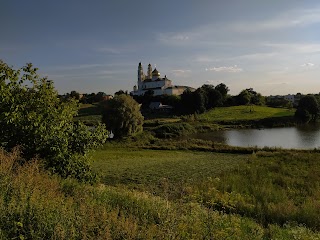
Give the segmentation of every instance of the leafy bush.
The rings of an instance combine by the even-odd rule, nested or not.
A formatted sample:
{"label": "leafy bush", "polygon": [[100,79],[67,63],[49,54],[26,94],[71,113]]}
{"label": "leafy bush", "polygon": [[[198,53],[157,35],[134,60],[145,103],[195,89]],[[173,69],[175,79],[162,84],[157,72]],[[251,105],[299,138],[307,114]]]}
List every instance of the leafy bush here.
{"label": "leafy bush", "polygon": [[53,82],[46,78],[40,78],[37,73],[37,69],[30,64],[18,70],[14,70],[1,60],[0,63],[0,146],[9,151],[16,146],[20,146],[23,155],[27,160],[37,155],[44,159],[44,165],[53,172],[61,175],[64,177],[72,176],[83,180],[89,180],[93,177],[90,171],[90,167],[87,159],[85,155],[89,149],[104,142],[106,138],[106,131],[102,126],[98,126],[95,131],[90,131],[85,125],[80,122],[76,123],[72,120],[77,113],[78,107],[77,103],[74,99],[66,100],[58,98],[58,94],[53,85]]}

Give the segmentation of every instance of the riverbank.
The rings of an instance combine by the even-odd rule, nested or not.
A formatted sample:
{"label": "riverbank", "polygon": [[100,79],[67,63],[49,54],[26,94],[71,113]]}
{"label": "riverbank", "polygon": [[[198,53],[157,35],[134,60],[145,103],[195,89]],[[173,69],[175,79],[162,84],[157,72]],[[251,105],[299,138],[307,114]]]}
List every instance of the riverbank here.
{"label": "riverbank", "polygon": [[153,133],[158,137],[163,138],[178,137],[184,135],[193,134],[199,132],[209,132],[223,129],[248,128],[266,128],[277,127],[294,126],[298,124],[298,123],[294,117],[294,110],[281,108],[273,108],[261,106],[256,106],[253,108],[248,108],[248,106],[236,106],[232,107],[223,107],[214,109],[199,115],[196,114],[184,116],[172,116],[171,118],[167,116],[160,117],[149,115],[147,119],[145,120],[144,129]]}

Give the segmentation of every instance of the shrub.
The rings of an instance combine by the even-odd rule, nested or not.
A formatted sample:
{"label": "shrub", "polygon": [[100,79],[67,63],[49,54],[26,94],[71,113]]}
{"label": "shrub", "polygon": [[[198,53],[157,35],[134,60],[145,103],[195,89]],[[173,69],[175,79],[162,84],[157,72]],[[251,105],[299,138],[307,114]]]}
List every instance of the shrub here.
{"label": "shrub", "polygon": [[64,177],[72,176],[83,180],[88,180],[92,178],[88,161],[85,155],[89,149],[104,142],[106,138],[106,132],[103,127],[97,127],[95,131],[90,131],[85,125],[79,122],[74,124],[73,118],[77,113],[78,107],[77,103],[74,99],[66,100],[60,99],[56,90],[54,89],[53,82],[46,78],[40,78],[37,73],[37,69],[30,64],[18,70],[14,70],[5,63],[0,60],[0,146],[9,151],[19,145],[23,155],[27,160],[37,155],[44,159],[44,165],[53,172],[61,175]]}

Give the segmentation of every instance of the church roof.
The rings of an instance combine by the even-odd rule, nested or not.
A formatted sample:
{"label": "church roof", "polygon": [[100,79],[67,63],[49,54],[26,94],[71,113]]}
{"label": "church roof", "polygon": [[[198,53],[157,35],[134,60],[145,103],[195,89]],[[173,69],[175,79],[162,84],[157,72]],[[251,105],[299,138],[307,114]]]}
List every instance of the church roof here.
{"label": "church roof", "polygon": [[189,90],[193,91],[196,89],[188,86],[174,85],[167,88],[168,89],[174,89],[172,88],[180,89],[178,88],[183,89],[191,89]]}
{"label": "church roof", "polygon": [[160,76],[160,74],[156,68],[152,71],[152,75],[155,76]]}
{"label": "church roof", "polygon": [[146,79],[142,82],[148,82],[161,81],[166,81],[164,80],[168,81],[172,81],[170,79],[164,78],[158,78],[154,80],[150,79]]}

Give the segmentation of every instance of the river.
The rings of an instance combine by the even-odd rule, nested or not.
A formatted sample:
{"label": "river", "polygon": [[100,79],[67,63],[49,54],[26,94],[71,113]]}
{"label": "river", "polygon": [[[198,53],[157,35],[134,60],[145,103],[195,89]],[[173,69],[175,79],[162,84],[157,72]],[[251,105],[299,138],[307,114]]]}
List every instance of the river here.
{"label": "river", "polygon": [[216,131],[217,132],[201,133],[195,134],[190,137],[194,138],[221,142],[227,144],[231,146],[239,146],[246,147],[250,146],[265,147],[278,147],[292,149],[290,148],[301,149],[312,149],[320,147],[320,126],[319,122],[314,124],[307,124],[299,126],[291,127],[276,128],[254,129],[236,129]]}

